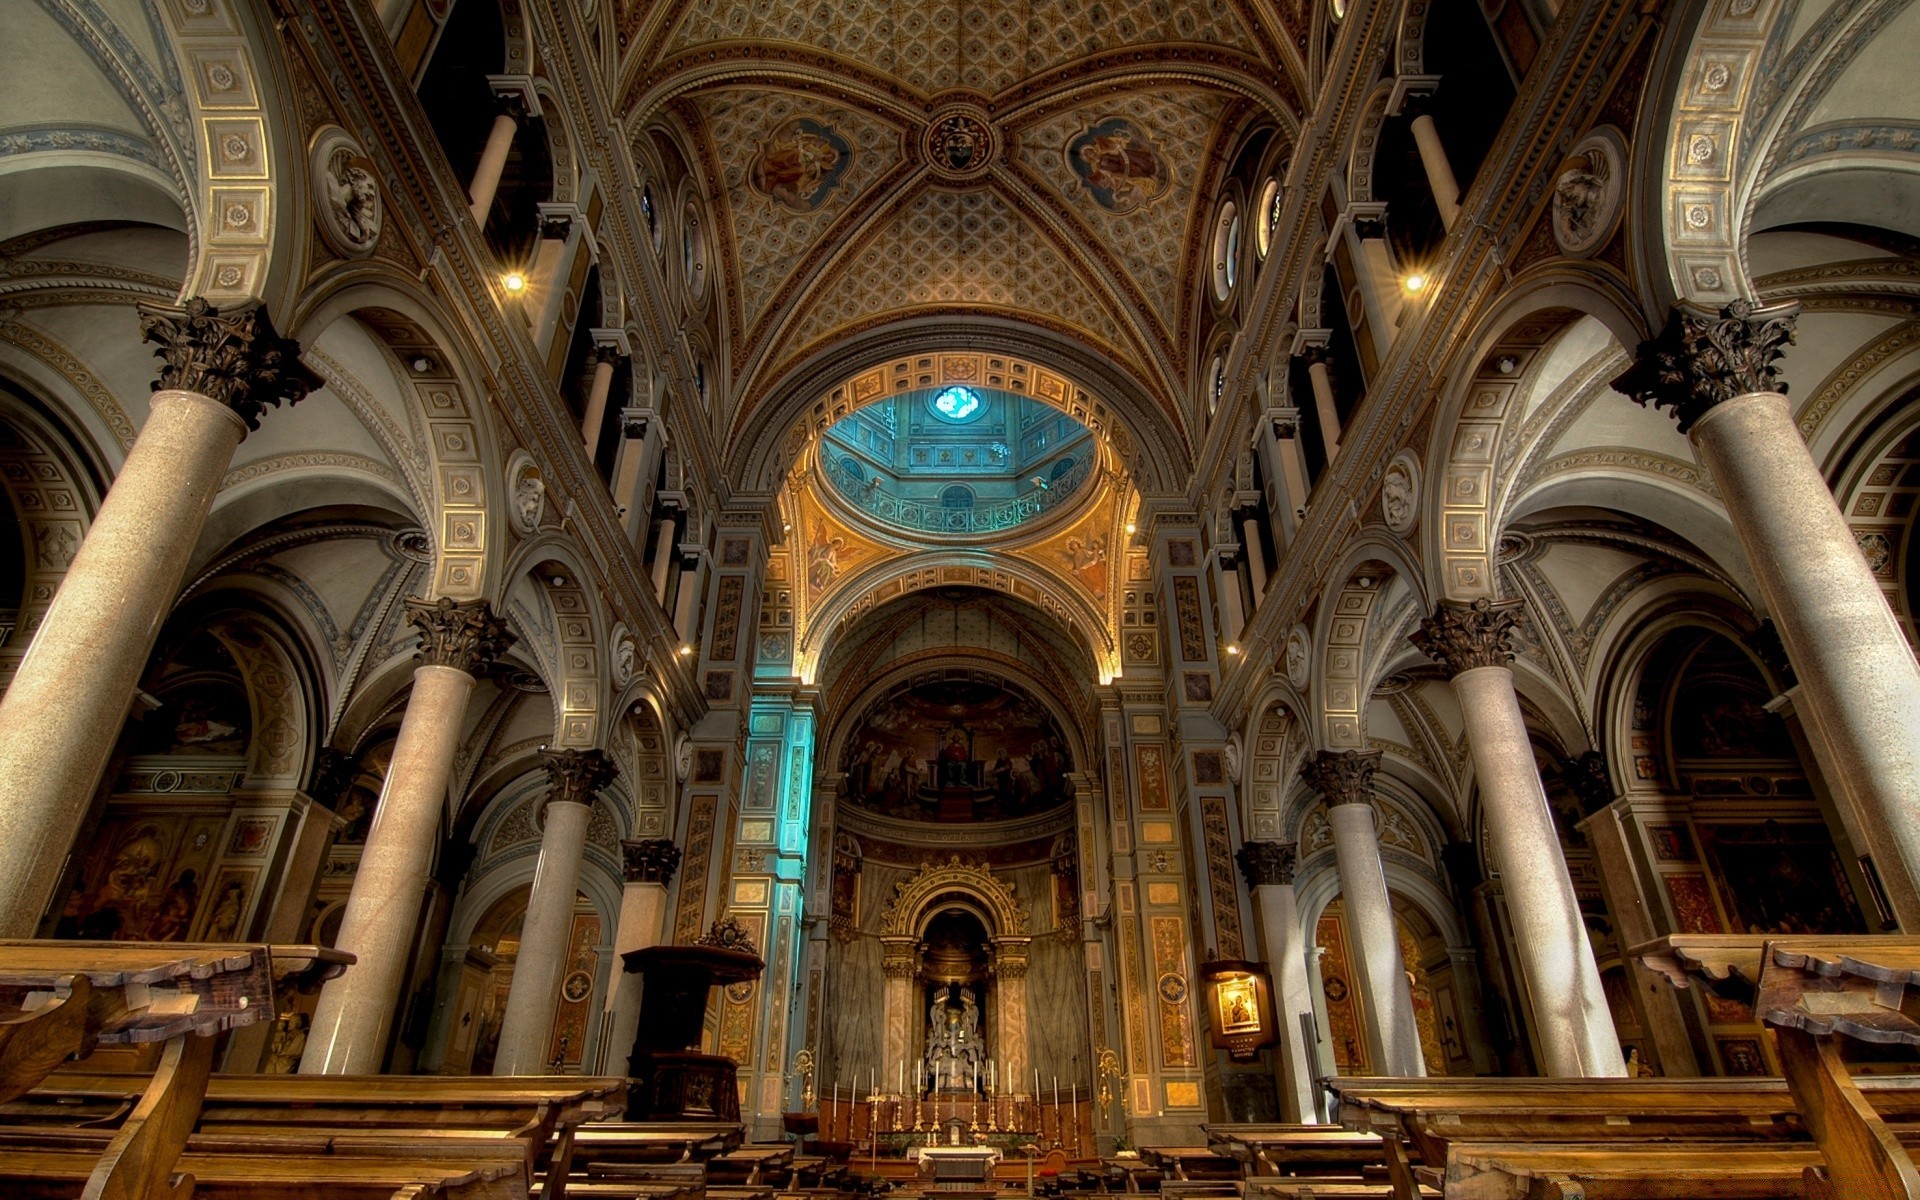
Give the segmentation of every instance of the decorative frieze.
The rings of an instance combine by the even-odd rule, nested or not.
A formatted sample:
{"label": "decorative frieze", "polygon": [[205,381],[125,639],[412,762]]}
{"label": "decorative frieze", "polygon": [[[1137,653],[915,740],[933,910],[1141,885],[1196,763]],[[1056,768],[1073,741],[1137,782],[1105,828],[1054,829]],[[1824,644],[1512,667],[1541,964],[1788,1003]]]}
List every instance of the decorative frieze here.
{"label": "decorative frieze", "polygon": [[196,295],[182,309],[143,303],[138,306],[142,339],[157,344],[156,356],[163,360],[155,391],[178,390],[203,395],[227,406],[255,430],[266,405],[295,404],[325,382],[300,362],[300,344],[277,335],[263,306],[255,304],[223,312]]}
{"label": "decorative frieze", "polygon": [[1468,604],[1441,603],[1408,639],[1420,650],[1438,663],[1450,678],[1475,668],[1508,666],[1514,657],[1509,640],[1522,619],[1521,600],[1495,601],[1482,597]]}
{"label": "decorative frieze", "polygon": [[1292,884],[1297,863],[1297,845],[1271,841],[1250,841],[1241,846],[1235,856],[1249,891],[1253,891],[1262,886],[1283,886]]}
{"label": "decorative frieze", "polygon": [[1655,338],[1641,343],[1634,366],[1612,381],[1612,388],[1647,406],[1671,408],[1684,434],[1718,404],[1746,394],[1786,391],[1786,385],[1777,378],[1777,361],[1786,346],[1793,344],[1799,305],[1792,302],[1761,307],[1739,298],[1716,313],[1685,303],[1673,305],[1666,328]]}
{"label": "decorative frieze", "polygon": [[1322,751],[1317,752],[1301,766],[1301,777],[1308,786],[1321,794],[1331,808],[1346,804],[1372,804],[1374,799],[1371,781],[1382,757],[1381,751]]}
{"label": "decorative frieze", "polygon": [[682,852],[669,838],[626,840],[621,841],[625,881],[629,883],[654,883],[664,887],[669,886],[682,858]]}
{"label": "decorative frieze", "polygon": [[421,643],[415,659],[423,665],[448,666],[471,675],[478,675],[509,649],[516,639],[508,630],[504,619],[495,617],[484,598],[463,603],[444,596],[432,601],[410,597],[405,600],[407,621],[421,632]]}

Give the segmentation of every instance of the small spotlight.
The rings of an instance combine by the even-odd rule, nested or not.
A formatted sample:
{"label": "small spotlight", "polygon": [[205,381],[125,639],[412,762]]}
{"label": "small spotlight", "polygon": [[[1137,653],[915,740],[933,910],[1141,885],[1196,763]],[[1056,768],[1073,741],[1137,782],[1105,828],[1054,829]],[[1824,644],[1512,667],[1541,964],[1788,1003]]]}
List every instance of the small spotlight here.
{"label": "small spotlight", "polygon": [[434,364],[430,358],[423,356],[412,359],[411,366],[414,372],[423,374],[432,370]]}
{"label": "small spotlight", "polygon": [[695,648],[689,643],[683,643],[678,649],[677,653],[683,657],[691,656]]}
{"label": "small spotlight", "polygon": [[557,574],[550,577],[549,581],[551,586],[556,587],[563,587],[567,586],[568,580],[564,575]]}
{"label": "small spotlight", "polygon": [[1517,358],[1512,355],[1503,355],[1497,360],[1496,367],[1499,372],[1504,375],[1512,375],[1517,368]]}
{"label": "small spotlight", "polygon": [[1135,522],[1129,521],[1125,527],[1125,532],[1130,536],[1136,534],[1137,530],[1137,526]]}
{"label": "small spotlight", "polygon": [[507,293],[517,295],[525,291],[527,284],[527,279],[523,272],[512,271],[505,274],[500,282]]}
{"label": "small spotlight", "polygon": [[1405,276],[1402,281],[1403,289],[1409,294],[1418,294],[1424,291],[1428,285],[1429,279],[1425,273],[1416,271]]}
{"label": "small spotlight", "polygon": [[1237,643],[1228,643],[1225,648],[1226,652],[1229,656],[1237,656],[1241,653],[1241,649]]}

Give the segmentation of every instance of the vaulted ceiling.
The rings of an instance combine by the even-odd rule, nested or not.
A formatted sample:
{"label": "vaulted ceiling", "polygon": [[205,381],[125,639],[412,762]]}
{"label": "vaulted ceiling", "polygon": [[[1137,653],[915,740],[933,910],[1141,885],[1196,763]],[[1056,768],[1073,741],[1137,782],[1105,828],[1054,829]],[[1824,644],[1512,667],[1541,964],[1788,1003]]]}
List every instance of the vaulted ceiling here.
{"label": "vaulted ceiling", "polygon": [[777,380],[848,338],[902,322],[949,317],[1013,319],[1125,371],[1192,441],[1190,402],[1201,370],[1208,218],[1231,154],[1251,129],[1268,128],[1289,144],[1297,127],[1302,15],[1292,6],[1224,0],[826,0],[788,5],[752,0],[636,0],[622,27],[625,130],[635,148],[664,136],[687,149],[715,230],[715,359],[742,403],[730,420],[737,435]]}

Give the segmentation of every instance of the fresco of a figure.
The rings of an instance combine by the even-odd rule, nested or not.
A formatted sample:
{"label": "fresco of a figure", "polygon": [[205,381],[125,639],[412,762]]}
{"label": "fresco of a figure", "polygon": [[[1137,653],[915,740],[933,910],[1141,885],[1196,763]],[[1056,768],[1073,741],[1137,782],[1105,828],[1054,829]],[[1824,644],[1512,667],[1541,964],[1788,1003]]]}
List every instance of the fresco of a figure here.
{"label": "fresco of a figure", "polygon": [[848,739],[845,761],[847,796],[860,806],[892,816],[941,821],[957,821],[1016,817],[1051,809],[1069,799],[1072,765],[1061,730],[1046,709],[1024,694],[985,682],[949,680],[916,686],[877,701]]}
{"label": "fresco of a figure", "polygon": [[1117,213],[1126,213],[1160,198],[1170,188],[1171,176],[1166,160],[1145,132],[1126,117],[1109,117],[1092,125],[1070,141],[1065,151],[1068,166],[1097,204]]}
{"label": "fresco of a figure", "polygon": [[819,209],[843,178],[853,156],[849,144],[833,127],[805,116],[782,123],[767,136],[749,168],[753,189],[796,212],[807,213]]}

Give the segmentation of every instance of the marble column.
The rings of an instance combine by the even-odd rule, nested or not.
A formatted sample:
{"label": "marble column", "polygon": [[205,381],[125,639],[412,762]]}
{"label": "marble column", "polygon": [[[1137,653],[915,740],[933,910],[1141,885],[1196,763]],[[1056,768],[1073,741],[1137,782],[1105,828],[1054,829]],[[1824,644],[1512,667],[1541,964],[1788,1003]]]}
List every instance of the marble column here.
{"label": "marble column", "polygon": [[1331,351],[1326,345],[1308,346],[1301,354],[1307,364],[1307,369],[1327,463],[1331,465],[1337,459],[1340,449],[1341,421],[1330,376]]}
{"label": "marble column", "polygon": [[1242,846],[1236,857],[1260,914],[1265,959],[1273,976],[1274,1001],[1280,1044],[1277,1053],[1280,1081],[1281,1120],[1288,1122],[1319,1123],[1312,1047],[1307,1040],[1313,1008],[1307,970],[1307,939],[1301,925],[1293,879],[1296,862],[1295,845],[1255,840]]}
{"label": "marble column", "polygon": [[1361,987],[1364,1024],[1371,1059],[1378,1073],[1393,1076],[1422,1076],[1426,1073],[1414,1017],[1410,983],[1401,957],[1398,936],[1380,855],[1371,782],[1381,752],[1342,751],[1319,751],[1302,766],[1302,778],[1326,799],[1348,929],[1354,943],[1354,963]]}
{"label": "marble column", "polygon": [[549,1073],[549,1043],[561,980],[566,967],[572,922],[589,821],[596,796],[617,775],[617,767],[603,750],[542,749],[540,755],[548,775],[547,795],[541,811],[543,825],[542,840],[502,1024],[494,1075],[533,1075]]}
{"label": "marble column", "polygon": [[1410,639],[1449,674],[1465,727],[1487,828],[1514,930],[1514,954],[1529,1000],[1540,1067],[1546,1075],[1565,1077],[1621,1076],[1625,1073],[1622,1053],[1555,824],[1542,784],[1512,678],[1509,638],[1521,619],[1520,602],[1480,599],[1469,605],[1443,603]]}
{"label": "marble column", "polygon": [[589,463],[594,461],[599,445],[613,378],[619,361],[622,357],[618,346],[610,342],[596,341],[592,354],[594,366],[582,424],[584,446]]}
{"label": "marble column", "polygon": [[625,880],[614,942],[616,959],[614,981],[606,997],[608,1045],[602,1049],[601,1059],[614,1074],[625,1074],[639,1020],[642,978],[638,973],[625,972],[620,960],[626,953],[660,944],[665,930],[668,890],[683,853],[670,839],[627,840],[622,843]]}
{"label": "marble column", "polygon": [[476,224],[484,231],[520,123],[527,115],[525,97],[517,91],[496,92],[497,112],[469,187],[470,211]]}
{"label": "marble column", "polygon": [[0,937],[31,938],[56,889],[63,865],[117,741],[159,629],[177,596],[192,552],[235,449],[268,405],[297,402],[323,382],[298,362],[299,345],[278,336],[260,306],[222,311],[195,297],[182,309],[139,306],[143,339],[157,343],[162,365],[145,420],[0,704]]}
{"label": "marble column", "polygon": [[1438,211],[1446,230],[1451,231],[1459,219],[1461,191],[1430,111],[1431,97],[1415,95],[1408,98],[1405,110],[1410,116],[1410,128]]}
{"label": "marble column", "polygon": [[912,1022],[917,1018],[919,1006],[914,987],[919,967],[920,946],[917,938],[898,936],[881,937],[883,971],[885,979],[883,1000],[882,1063],[907,1062],[914,1058],[912,1050]]}
{"label": "marble column", "polygon": [[1248,567],[1251,592],[1256,609],[1264,596],[1269,578],[1263,543],[1258,522],[1252,516],[1243,516],[1240,521],[1243,554]]}
{"label": "marble column", "polygon": [[509,647],[514,639],[483,599],[460,604],[444,596],[435,601],[407,598],[407,618],[422,634],[411,692],[335,944],[358,957],[353,969],[324,984],[299,1071],[310,1074],[372,1074],[380,1071],[447,804],[452,769],[476,675]]}
{"label": "marble column", "polygon": [[989,1048],[1016,1093],[1031,1071],[1029,1050],[1027,976],[1031,937],[1009,937],[994,938],[991,965],[995,983],[994,991],[998,1018],[997,1029],[989,1031]]}
{"label": "marble column", "polygon": [[1638,363],[1612,385],[1642,403],[1671,408],[1716,485],[1799,681],[1798,711],[1805,718],[1825,777],[1847,799],[1861,824],[1901,928],[1920,929],[1920,668],[1793,418],[1777,374],[1777,357],[1792,340],[1797,304],[1759,308],[1738,300],[1718,313],[1677,305],[1662,335],[1640,346]]}

